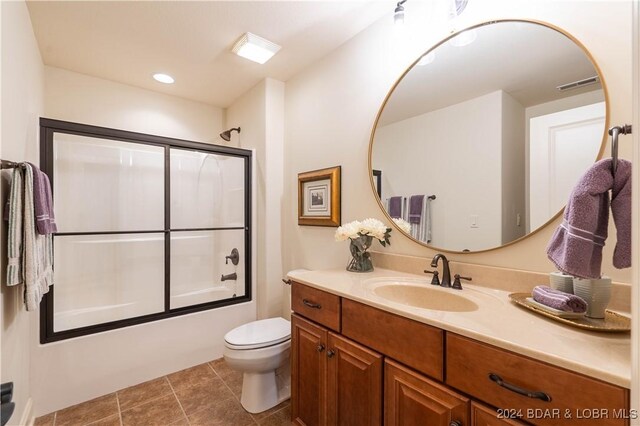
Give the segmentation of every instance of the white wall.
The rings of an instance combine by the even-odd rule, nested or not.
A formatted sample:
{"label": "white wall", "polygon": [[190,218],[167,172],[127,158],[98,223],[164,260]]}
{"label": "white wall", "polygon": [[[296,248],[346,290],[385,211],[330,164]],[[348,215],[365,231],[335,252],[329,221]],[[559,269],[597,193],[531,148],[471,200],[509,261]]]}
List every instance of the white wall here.
{"label": "white wall", "polygon": [[[502,91],[498,91],[377,128],[373,153],[373,168],[382,170],[383,182],[383,198],[421,194],[435,194],[437,198],[431,203],[432,223],[432,246],[459,250],[467,249],[474,250],[500,245],[502,240],[502,191],[501,187],[502,125]],[[475,228],[471,228],[470,219],[472,215],[478,217]]]}
{"label": "white wall", "polygon": [[[342,164],[342,221],[346,222],[371,216],[384,219],[370,187],[367,159],[369,137],[376,114],[388,91],[401,73],[419,56],[431,46],[449,34],[450,28],[430,12],[431,2],[416,2],[407,7],[407,20],[402,29],[395,26],[391,15],[373,25],[306,70],[287,82],[286,102],[285,191],[286,219],[284,232],[285,270],[294,267],[323,268],[344,266],[348,260],[348,244],[333,242],[334,228],[297,226],[297,173]],[[631,117],[631,19],[619,19],[631,13],[631,2],[586,1],[582,2],[495,0],[469,3],[457,27],[502,18],[527,18],[545,21],[565,29],[585,44],[601,68],[609,90],[612,123],[628,122]],[[469,254],[451,254],[451,258],[461,261],[535,271],[550,271],[556,268],[546,259],[545,248],[558,222],[515,245],[483,253]],[[393,232],[392,246],[384,251],[428,257],[435,252]],[[603,271],[616,280],[630,282],[630,270],[619,271],[611,266],[612,252],[615,245],[612,238],[605,249]],[[621,156],[628,158],[631,151],[631,143],[621,143]],[[603,28],[616,28],[605,32]]]}
{"label": "white wall", "polygon": [[[2,59],[1,74],[1,125],[0,158],[15,161],[29,161],[37,164],[39,156],[38,139],[38,119],[43,111],[43,65],[31,25],[29,14],[25,2],[2,2],[0,7],[1,19],[1,55]],[[0,339],[1,345],[0,382],[14,381],[14,398],[16,408],[9,424],[13,425],[24,424],[30,415],[30,396],[33,389],[30,385],[30,348],[31,324],[37,324],[37,314],[26,312],[23,301],[23,286],[9,288],[5,285],[6,263],[6,224],[3,220],[1,225],[0,251],[1,267],[0,280]],[[0,199],[3,206],[8,193],[10,171],[3,171]]]}
{"label": "white wall", "polygon": [[501,133],[502,147],[501,151],[502,179],[502,244],[510,242],[525,235],[525,219],[528,214],[525,208],[525,173],[526,169],[525,164],[526,157],[525,148],[525,124],[524,119],[525,111],[524,107],[506,92],[502,92],[502,126]]}
{"label": "white wall", "polygon": [[[255,298],[251,302],[202,312],[44,345],[39,345],[37,321],[32,321],[31,356],[31,386],[37,416],[184,368],[222,356],[224,333],[237,326],[256,318]],[[203,142],[223,143],[218,135],[223,130],[224,111],[207,105],[46,66],[45,93],[45,117]]]}
{"label": "white wall", "polygon": [[265,79],[246,93],[227,109],[227,127],[241,127],[241,132],[237,139],[239,148],[256,149],[255,159],[257,172],[257,202],[255,206],[257,217],[257,278],[258,318],[264,318],[283,315],[287,317],[289,313],[287,303],[282,303],[283,297],[288,297],[281,280],[283,276],[281,239],[282,235],[282,222],[284,127],[284,83],[271,79]]}

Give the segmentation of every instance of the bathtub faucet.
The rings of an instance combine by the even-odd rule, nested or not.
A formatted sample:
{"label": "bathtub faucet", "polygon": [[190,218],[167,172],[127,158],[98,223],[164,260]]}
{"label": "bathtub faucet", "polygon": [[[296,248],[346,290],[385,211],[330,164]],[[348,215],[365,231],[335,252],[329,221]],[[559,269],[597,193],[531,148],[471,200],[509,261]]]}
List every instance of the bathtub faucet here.
{"label": "bathtub faucet", "polygon": [[222,275],[221,280],[221,281],[232,280],[237,280],[237,275],[235,272],[227,275]]}

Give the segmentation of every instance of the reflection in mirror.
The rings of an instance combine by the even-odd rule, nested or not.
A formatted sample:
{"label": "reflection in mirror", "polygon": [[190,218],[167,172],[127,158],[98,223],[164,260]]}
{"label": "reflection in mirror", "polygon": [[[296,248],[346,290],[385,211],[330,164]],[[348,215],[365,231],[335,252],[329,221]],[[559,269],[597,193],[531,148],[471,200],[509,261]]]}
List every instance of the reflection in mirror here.
{"label": "reflection in mirror", "polygon": [[372,135],[370,154],[371,169],[381,171],[381,203],[390,217],[402,217],[412,224],[411,236],[417,241],[448,251],[476,251],[496,248],[521,238],[543,226],[563,209],[571,190],[584,170],[597,159],[601,151],[607,116],[606,97],[598,70],[584,49],[563,33],[542,24],[522,21],[500,21],[486,24],[458,34],[427,52],[396,84],[382,108]]}

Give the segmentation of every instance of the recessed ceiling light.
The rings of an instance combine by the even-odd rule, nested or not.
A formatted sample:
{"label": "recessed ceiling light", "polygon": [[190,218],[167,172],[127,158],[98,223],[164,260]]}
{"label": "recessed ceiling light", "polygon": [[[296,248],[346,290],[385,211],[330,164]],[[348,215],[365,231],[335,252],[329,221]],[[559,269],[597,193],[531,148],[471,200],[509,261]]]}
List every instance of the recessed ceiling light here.
{"label": "recessed ceiling light", "polygon": [[153,75],[153,78],[157,81],[166,84],[171,84],[175,82],[174,78],[166,74],[161,73],[157,73]]}
{"label": "recessed ceiling light", "polygon": [[270,41],[249,32],[247,32],[236,42],[232,49],[233,52],[240,56],[263,65],[266,62],[276,53],[282,48],[280,46]]}
{"label": "recessed ceiling light", "polygon": [[420,60],[418,61],[417,65],[420,66],[424,66],[432,63],[435,59],[435,52],[432,51],[422,56]]}
{"label": "recessed ceiling light", "polygon": [[477,36],[475,29],[469,29],[471,30],[466,30],[458,34],[453,38],[449,40],[450,44],[456,47],[462,47],[470,44],[476,40]]}

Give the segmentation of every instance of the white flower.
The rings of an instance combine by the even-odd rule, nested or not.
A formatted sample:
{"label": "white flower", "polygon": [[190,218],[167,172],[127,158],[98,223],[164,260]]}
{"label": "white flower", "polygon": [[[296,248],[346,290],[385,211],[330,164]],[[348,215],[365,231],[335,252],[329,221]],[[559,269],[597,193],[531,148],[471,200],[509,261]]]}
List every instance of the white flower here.
{"label": "white flower", "polygon": [[411,226],[408,222],[401,218],[393,218],[394,223],[404,232],[409,234],[411,230]]}
{"label": "white flower", "polygon": [[344,241],[350,238],[358,238],[358,232],[360,231],[361,225],[359,221],[355,221],[348,223],[341,226],[336,230],[335,237],[335,241]]}
{"label": "white flower", "polygon": [[360,231],[361,234],[369,235],[381,241],[385,241],[385,235],[387,232],[387,228],[381,221],[372,218],[368,218],[361,222]]}

